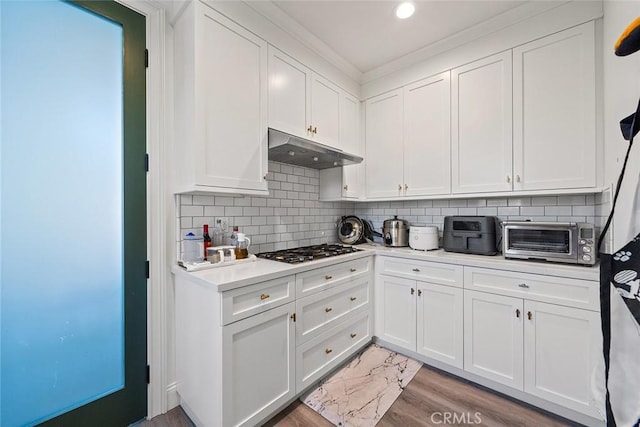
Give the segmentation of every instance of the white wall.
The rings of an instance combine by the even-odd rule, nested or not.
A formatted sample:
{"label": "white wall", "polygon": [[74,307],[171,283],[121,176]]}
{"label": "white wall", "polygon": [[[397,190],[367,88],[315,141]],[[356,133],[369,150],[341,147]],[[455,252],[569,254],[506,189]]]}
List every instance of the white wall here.
{"label": "white wall", "polygon": [[[619,120],[635,111],[640,93],[640,52],[626,57],[615,57],[613,47],[615,42],[626,26],[640,15],[640,1],[620,1],[606,0],[604,4],[603,42],[604,82],[604,119],[605,183],[610,183],[614,185],[621,167],[627,145],[620,134]],[[636,190],[640,173],[640,148],[636,146],[632,151],[619,199],[613,226],[614,248],[618,248],[640,231],[640,206],[637,201]]]}

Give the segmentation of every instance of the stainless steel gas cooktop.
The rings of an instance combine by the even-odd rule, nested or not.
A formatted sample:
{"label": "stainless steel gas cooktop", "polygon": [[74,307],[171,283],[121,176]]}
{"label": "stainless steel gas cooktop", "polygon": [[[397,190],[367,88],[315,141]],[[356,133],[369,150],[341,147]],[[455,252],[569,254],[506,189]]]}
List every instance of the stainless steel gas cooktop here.
{"label": "stainless steel gas cooktop", "polygon": [[294,264],[310,261],[357,252],[362,250],[349,246],[345,246],[338,244],[324,244],[318,245],[288,249],[271,252],[265,252],[256,254],[257,257],[266,259]]}

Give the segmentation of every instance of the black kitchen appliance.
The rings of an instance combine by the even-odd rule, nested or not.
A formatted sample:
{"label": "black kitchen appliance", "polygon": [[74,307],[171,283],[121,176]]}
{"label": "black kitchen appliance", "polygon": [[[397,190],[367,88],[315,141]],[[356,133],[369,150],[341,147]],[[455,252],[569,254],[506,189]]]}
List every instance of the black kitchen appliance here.
{"label": "black kitchen appliance", "polygon": [[368,220],[353,216],[343,216],[338,223],[338,237],[341,242],[347,244],[358,244],[365,243],[368,241],[372,242],[374,236],[382,237],[382,235],[374,230],[372,225]]}
{"label": "black kitchen appliance", "polygon": [[265,252],[256,254],[257,257],[260,258],[294,264],[310,261],[357,252],[362,250],[350,246],[346,246],[338,244],[323,244],[310,246],[294,248],[270,252]]}
{"label": "black kitchen appliance", "polygon": [[472,254],[487,255],[496,255],[499,251],[499,241],[500,235],[499,218],[492,216],[446,216],[444,220],[444,229],[443,246],[446,251]]}

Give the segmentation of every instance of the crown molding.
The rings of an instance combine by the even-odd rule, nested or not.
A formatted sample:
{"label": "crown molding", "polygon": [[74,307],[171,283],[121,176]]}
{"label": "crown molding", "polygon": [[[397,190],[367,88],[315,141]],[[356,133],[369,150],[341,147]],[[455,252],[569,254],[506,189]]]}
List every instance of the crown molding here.
{"label": "crown molding", "polygon": [[269,0],[264,1],[244,1],[245,4],[271,22],[307,48],[327,61],[332,65],[352,79],[359,83],[362,81],[363,73],[347,60],[338,54],[324,42],[294,20],[288,15]]}
{"label": "crown molding", "polygon": [[372,81],[417,64],[446,51],[456,48],[503,29],[563,5],[572,2],[569,0],[559,1],[531,1],[468,28],[458,33],[435,42],[374,69],[362,74],[361,85]]}

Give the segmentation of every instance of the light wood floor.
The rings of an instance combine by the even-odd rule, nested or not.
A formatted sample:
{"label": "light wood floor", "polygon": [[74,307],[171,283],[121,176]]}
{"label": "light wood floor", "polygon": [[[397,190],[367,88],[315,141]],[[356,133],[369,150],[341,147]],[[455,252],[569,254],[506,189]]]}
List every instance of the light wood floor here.
{"label": "light wood floor", "polygon": [[[495,394],[483,388],[427,367],[423,366],[406,388],[377,425],[381,427],[413,427],[428,426],[441,427],[447,424],[443,423],[444,412],[457,413],[459,418],[463,412],[469,421],[465,425],[475,424],[484,427],[513,427],[524,426],[546,427],[575,426],[576,424],[541,411],[532,407]],[[264,425],[271,427],[329,427],[333,425],[302,403],[298,399]],[[192,427],[193,425],[184,412],[178,407],[164,415],[152,419],[138,425],[144,427]],[[473,418],[477,411],[479,419]]]}

